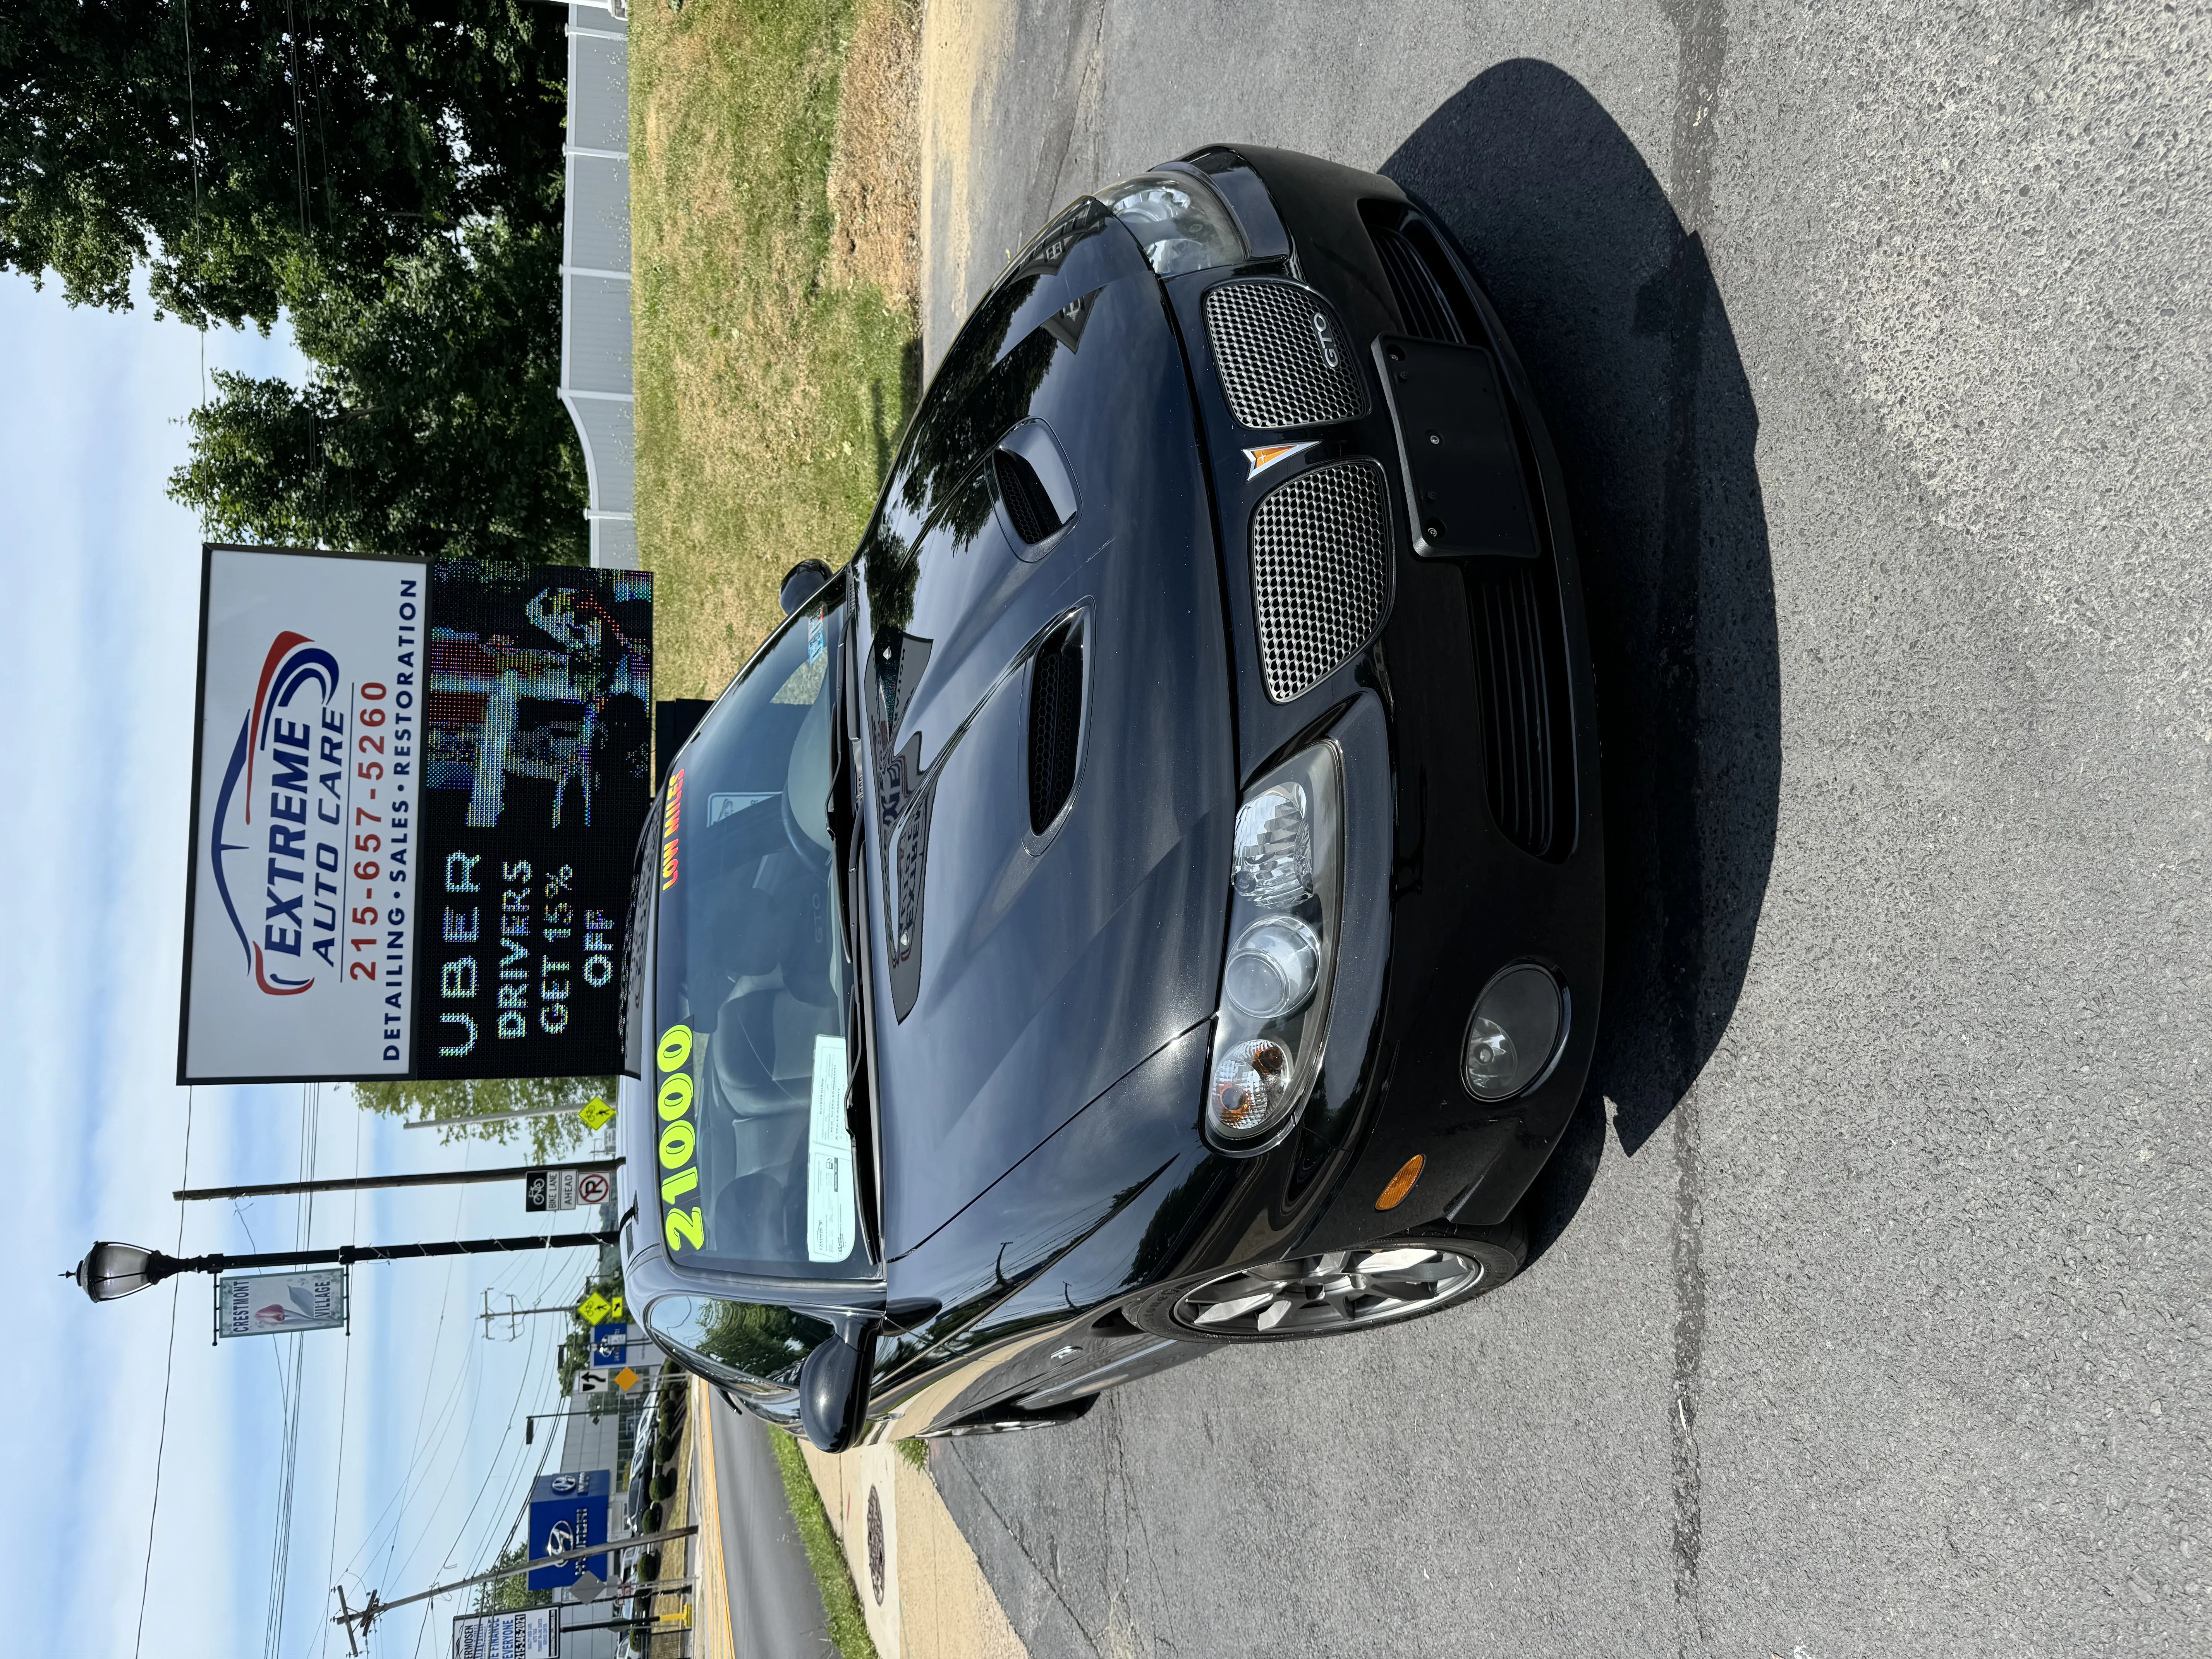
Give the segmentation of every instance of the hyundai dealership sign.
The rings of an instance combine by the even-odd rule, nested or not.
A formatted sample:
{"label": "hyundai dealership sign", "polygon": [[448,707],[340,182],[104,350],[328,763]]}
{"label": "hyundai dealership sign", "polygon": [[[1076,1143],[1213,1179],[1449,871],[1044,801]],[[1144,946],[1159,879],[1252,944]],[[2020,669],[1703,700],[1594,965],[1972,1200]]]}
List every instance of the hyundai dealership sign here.
{"label": "hyundai dealership sign", "polygon": [[620,1069],[616,1015],[631,864],[650,796],[650,577],[638,572],[374,558],[308,550],[206,548],[179,1082],[598,1075]]}
{"label": "hyundai dealership sign", "polygon": [[[601,1469],[539,1475],[530,1491],[529,1559],[533,1560],[607,1541],[611,1472]],[[563,1588],[577,1582],[585,1562],[570,1562],[531,1570],[526,1587],[532,1590]],[[611,1554],[595,1558],[590,1563],[594,1577],[604,1579],[610,1575]]]}

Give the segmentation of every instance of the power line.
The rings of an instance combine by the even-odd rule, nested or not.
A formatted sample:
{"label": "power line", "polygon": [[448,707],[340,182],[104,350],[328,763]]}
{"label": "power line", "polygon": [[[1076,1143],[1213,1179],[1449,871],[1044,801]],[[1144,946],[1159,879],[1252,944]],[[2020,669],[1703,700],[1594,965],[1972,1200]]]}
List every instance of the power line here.
{"label": "power line", "polygon": [[[344,1329],[341,1404],[337,1437],[337,1458],[332,1512],[326,1556],[325,1580],[334,1577],[335,1553],[342,1502],[347,1411],[349,1401],[351,1321],[349,1317]],[[364,1115],[356,1109],[355,1120],[356,1132],[352,1165],[354,1173],[358,1174],[362,1127]],[[354,1193],[348,1231],[349,1239],[357,1236],[359,1193]],[[326,1653],[331,1635],[327,1624],[324,1629],[323,1649]]]}
{"label": "power line", "polygon": [[[300,1430],[304,1401],[305,1334],[290,1335],[289,1388],[281,1361],[279,1367],[280,1397],[285,1419],[278,1455],[278,1486],[264,1626],[264,1659],[277,1659],[282,1649],[284,1613],[288,1597],[289,1554],[293,1534]],[[298,1164],[302,1182],[313,1177],[319,1147],[320,1085],[301,1085]],[[295,1245],[304,1249],[312,1239],[313,1194],[309,1189],[305,1202],[295,1207]]]}
{"label": "power line", "polygon": [[[173,1373],[174,1340],[181,1283],[173,1286],[155,1468],[142,1583],[141,1602],[134,1639],[134,1659],[140,1654],[143,1647],[143,1624],[150,1583],[150,1574],[166,1443],[166,1430]],[[188,1104],[182,1179],[188,1179],[190,1149],[196,1091],[188,1087]],[[185,1221],[183,1207],[179,1206],[176,1249],[181,1255]]]}
{"label": "power line", "polygon": [[[196,94],[190,21],[190,0],[182,0],[179,9],[183,21],[188,103],[188,153],[193,184],[193,228],[197,233],[200,223],[202,195],[196,112]],[[206,333],[204,307],[200,307],[201,319],[198,324],[200,395],[202,407],[207,403]]]}

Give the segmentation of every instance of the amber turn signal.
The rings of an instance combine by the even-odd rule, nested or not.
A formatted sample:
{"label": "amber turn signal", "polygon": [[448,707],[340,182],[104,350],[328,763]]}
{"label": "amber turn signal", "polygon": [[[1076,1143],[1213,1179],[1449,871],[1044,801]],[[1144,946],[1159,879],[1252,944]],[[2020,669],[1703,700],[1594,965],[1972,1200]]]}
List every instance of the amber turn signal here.
{"label": "amber turn signal", "polygon": [[1388,1211],[1395,1208],[1406,1198],[1418,1180],[1425,1164],[1425,1156],[1417,1154],[1407,1161],[1394,1176],[1377,1199],[1375,1207],[1378,1211]]}

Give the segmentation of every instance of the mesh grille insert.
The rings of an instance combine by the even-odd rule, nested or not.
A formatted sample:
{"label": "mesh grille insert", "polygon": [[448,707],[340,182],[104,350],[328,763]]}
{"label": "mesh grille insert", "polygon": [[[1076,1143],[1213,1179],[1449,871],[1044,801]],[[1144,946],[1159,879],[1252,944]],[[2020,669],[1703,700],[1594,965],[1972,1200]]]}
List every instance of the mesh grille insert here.
{"label": "mesh grille insert", "polygon": [[1249,428],[1280,429],[1331,423],[1359,417],[1369,407],[1365,384],[1334,311],[1322,297],[1299,284],[1279,279],[1255,278],[1225,282],[1206,293],[1204,306],[1207,332],[1225,398],[1236,419]]}
{"label": "mesh grille insert", "polygon": [[1389,589],[1389,537],[1384,477],[1379,464],[1363,457],[1311,469],[1273,489],[1255,509],[1250,538],[1251,564],[1262,671],[1270,700],[1287,703],[1326,678],[1370,641],[1383,616]]}
{"label": "mesh grille insert", "polygon": [[1028,459],[1005,448],[994,453],[994,465],[1000,490],[1014,530],[1023,542],[1034,546],[1060,529],[1062,522],[1049,496]]}
{"label": "mesh grille insert", "polygon": [[1029,798],[1032,833],[1042,834],[1058,817],[1072,793],[1075,779],[1081,709],[1082,671],[1080,636],[1069,633],[1039,652],[1033,663],[1029,741]]}

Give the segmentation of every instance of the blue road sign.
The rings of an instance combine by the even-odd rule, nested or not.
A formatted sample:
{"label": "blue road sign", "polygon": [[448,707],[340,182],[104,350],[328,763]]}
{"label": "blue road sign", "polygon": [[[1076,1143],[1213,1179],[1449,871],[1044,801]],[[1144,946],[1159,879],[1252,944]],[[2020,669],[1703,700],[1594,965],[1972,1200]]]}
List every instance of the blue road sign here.
{"label": "blue road sign", "polygon": [[[531,1487],[528,1556],[534,1559],[607,1541],[611,1472],[605,1468],[538,1476]],[[531,1570],[526,1586],[532,1590],[562,1588],[577,1583],[584,1563],[570,1562]],[[611,1554],[592,1560],[595,1577],[605,1578],[611,1569]]]}

